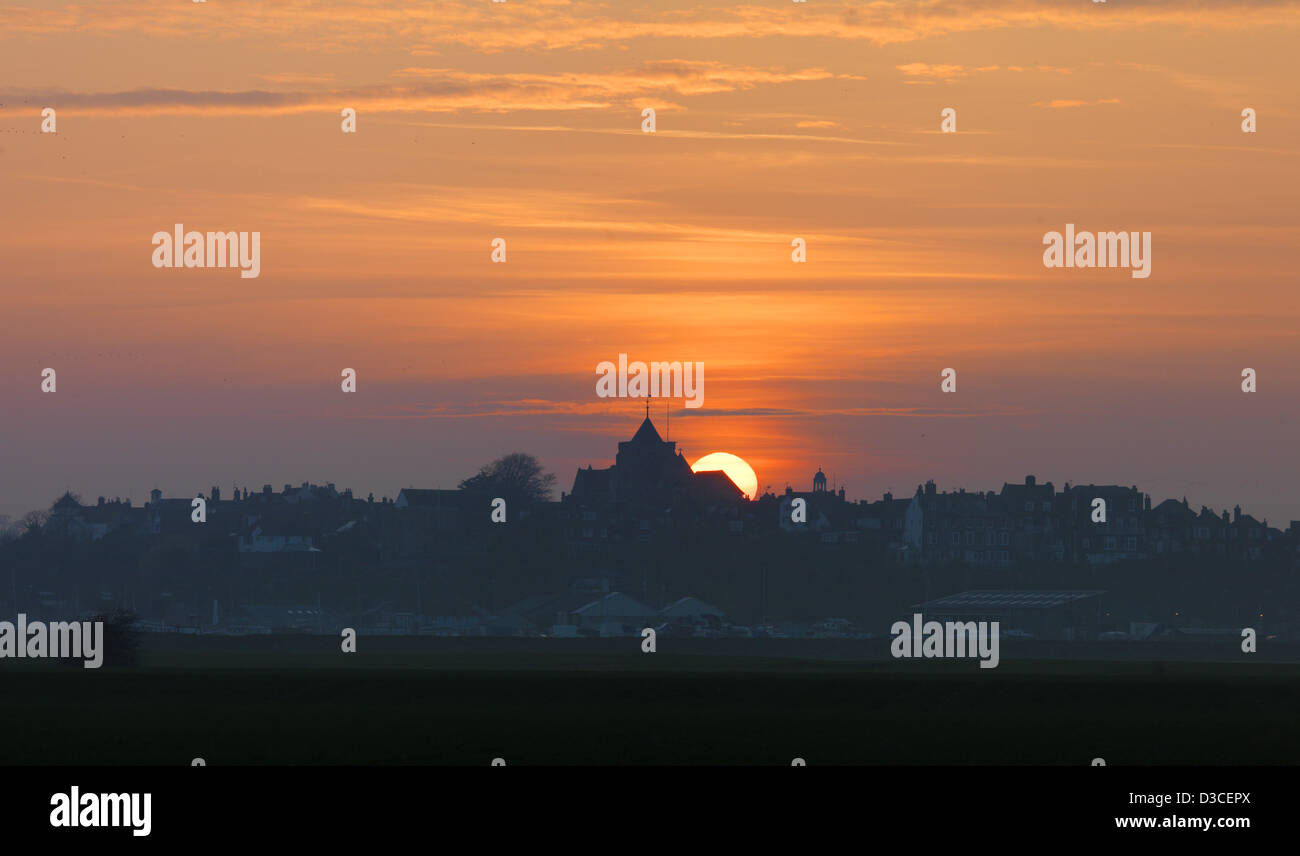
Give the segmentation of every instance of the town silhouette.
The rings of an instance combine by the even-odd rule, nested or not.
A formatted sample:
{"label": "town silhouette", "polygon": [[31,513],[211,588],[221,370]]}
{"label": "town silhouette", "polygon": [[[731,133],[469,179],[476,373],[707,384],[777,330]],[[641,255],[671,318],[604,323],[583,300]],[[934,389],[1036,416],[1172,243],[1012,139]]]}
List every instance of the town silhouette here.
{"label": "town silhouette", "polygon": [[648,413],[607,467],[583,466],[555,499],[552,477],[528,454],[504,455],[454,490],[406,488],[393,497],[360,497],[329,482],[201,492],[206,519],[194,522],[195,497],[165,497],[156,489],[142,506],[118,498],[83,502],[70,492],[8,530],[0,551],[0,567],[8,571],[0,592],[8,612],[57,621],[106,612],[127,615],[139,631],[240,635],[292,633],[336,634],[345,626],[370,635],[578,637],[638,635],[647,626],[675,636],[714,638],[875,638],[915,608],[929,616],[999,620],[1006,639],[1078,640],[1237,637],[1245,626],[1281,638],[1295,638],[1300,523],[1280,529],[1237,508],[1217,512],[1183,498],[1155,501],[1136,486],[1040,483],[1032,474],[993,491],[942,491],[930,480],[910,494],[853,501],[819,470],[806,490],[767,491],[751,502],[722,471],[695,473],[672,441],[663,440]]}

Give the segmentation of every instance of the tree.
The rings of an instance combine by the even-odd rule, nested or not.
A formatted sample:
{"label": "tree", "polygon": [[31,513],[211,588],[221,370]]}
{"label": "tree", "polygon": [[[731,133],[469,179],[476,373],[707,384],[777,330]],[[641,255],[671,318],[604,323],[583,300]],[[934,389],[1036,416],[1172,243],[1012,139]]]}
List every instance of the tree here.
{"label": "tree", "polygon": [[39,535],[44,528],[49,518],[49,512],[39,511],[30,511],[22,517],[17,525],[23,535]]}
{"label": "tree", "polygon": [[549,499],[556,480],[554,474],[544,472],[539,461],[532,455],[516,452],[504,456],[481,468],[477,474],[462,481],[459,485],[460,490],[472,491],[529,503],[545,502]]}
{"label": "tree", "polygon": [[[102,622],[101,652],[102,658],[102,665],[112,667],[124,666],[129,667],[137,665],[140,642],[140,633],[136,627],[137,616],[127,610],[117,609],[111,611],[98,613],[87,619],[90,623]],[[65,665],[84,668],[81,659],[66,659],[61,662]]]}

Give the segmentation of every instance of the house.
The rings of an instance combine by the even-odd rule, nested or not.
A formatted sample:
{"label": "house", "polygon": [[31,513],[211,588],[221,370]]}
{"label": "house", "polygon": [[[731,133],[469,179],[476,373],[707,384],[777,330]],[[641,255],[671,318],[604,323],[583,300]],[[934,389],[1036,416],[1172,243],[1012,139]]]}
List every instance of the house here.
{"label": "house", "polygon": [[656,610],[620,592],[612,592],[571,611],[569,623],[590,635],[611,636],[638,635],[642,629],[655,623],[659,615]]}
{"label": "house", "polygon": [[1007,636],[1011,630],[1034,638],[1064,640],[1095,639],[1102,630],[1102,608],[1100,598],[1106,592],[1098,590],[973,590],[961,592],[914,605],[912,609],[927,620],[948,621],[998,621],[1000,635]]}
{"label": "house", "polygon": [[659,614],[664,624],[668,625],[669,631],[674,634],[691,635],[715,635],[721,632],[725,621],[725,615],[721,610],[697,598],[688,596],[679,599],[661,609]]}
{"label": "house", "polygon": [[658,614],[665,619],[690,619],[694,621],[703,620],[707,615],[720,619],[725,617],[721,610],[694,597],[687,596],[679,599],[661,609]]}
{"label": "house", "polygon": [[590,467],[577,470],[572,491],[564,497],[567,502],[582,506],[616,503],[625,505],[662,507],[681,503],[697,504],[737,503],[745,500],[745,494],[721,471],[694,473],[675,441],[664,440],[651,421],[647,405],[646,417],[630,440],[619,442],[614,466],[598,470]]}

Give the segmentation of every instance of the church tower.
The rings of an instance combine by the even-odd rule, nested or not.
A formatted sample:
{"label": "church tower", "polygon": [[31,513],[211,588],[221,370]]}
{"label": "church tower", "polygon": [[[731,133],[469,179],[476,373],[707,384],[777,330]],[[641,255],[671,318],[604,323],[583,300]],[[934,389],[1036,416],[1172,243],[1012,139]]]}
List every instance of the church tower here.
{"label": "church tower", "polygon": [[813,479],[813,493],[822,493],[827,491],[827,478],[822,470],[819,468]]}
{"label": "church tower", "polygon": [[664,441],[651,421],[647,405],[646,417],[631,440],[619,443],[615,466],[618,497],[623,500],[668,500],[676,492],[689,488],[693,474],[689,465],[677,450],[675,441]]}

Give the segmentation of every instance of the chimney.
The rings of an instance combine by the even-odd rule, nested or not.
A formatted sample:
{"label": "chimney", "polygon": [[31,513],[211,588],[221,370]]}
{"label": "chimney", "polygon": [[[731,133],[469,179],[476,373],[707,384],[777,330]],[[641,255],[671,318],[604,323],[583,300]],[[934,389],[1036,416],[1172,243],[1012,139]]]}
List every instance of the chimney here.
{"label": "chimney", "polygon": [[1144,511],[1150,512],[1151,508],[1151,498],[1149,494],[1144,495]]}
{"label": "chimney", "polygon": [[1240,523],[1241,512],[1241,508],[1239,504],[1234,507],[1233,516],[1233,523]]}
{"label": "chimney", "polygon": [[1034,487],[1036,483],[1035,476],[1031,475],[1027,475],[1025,478],[1025,485],[1028,487]]}

